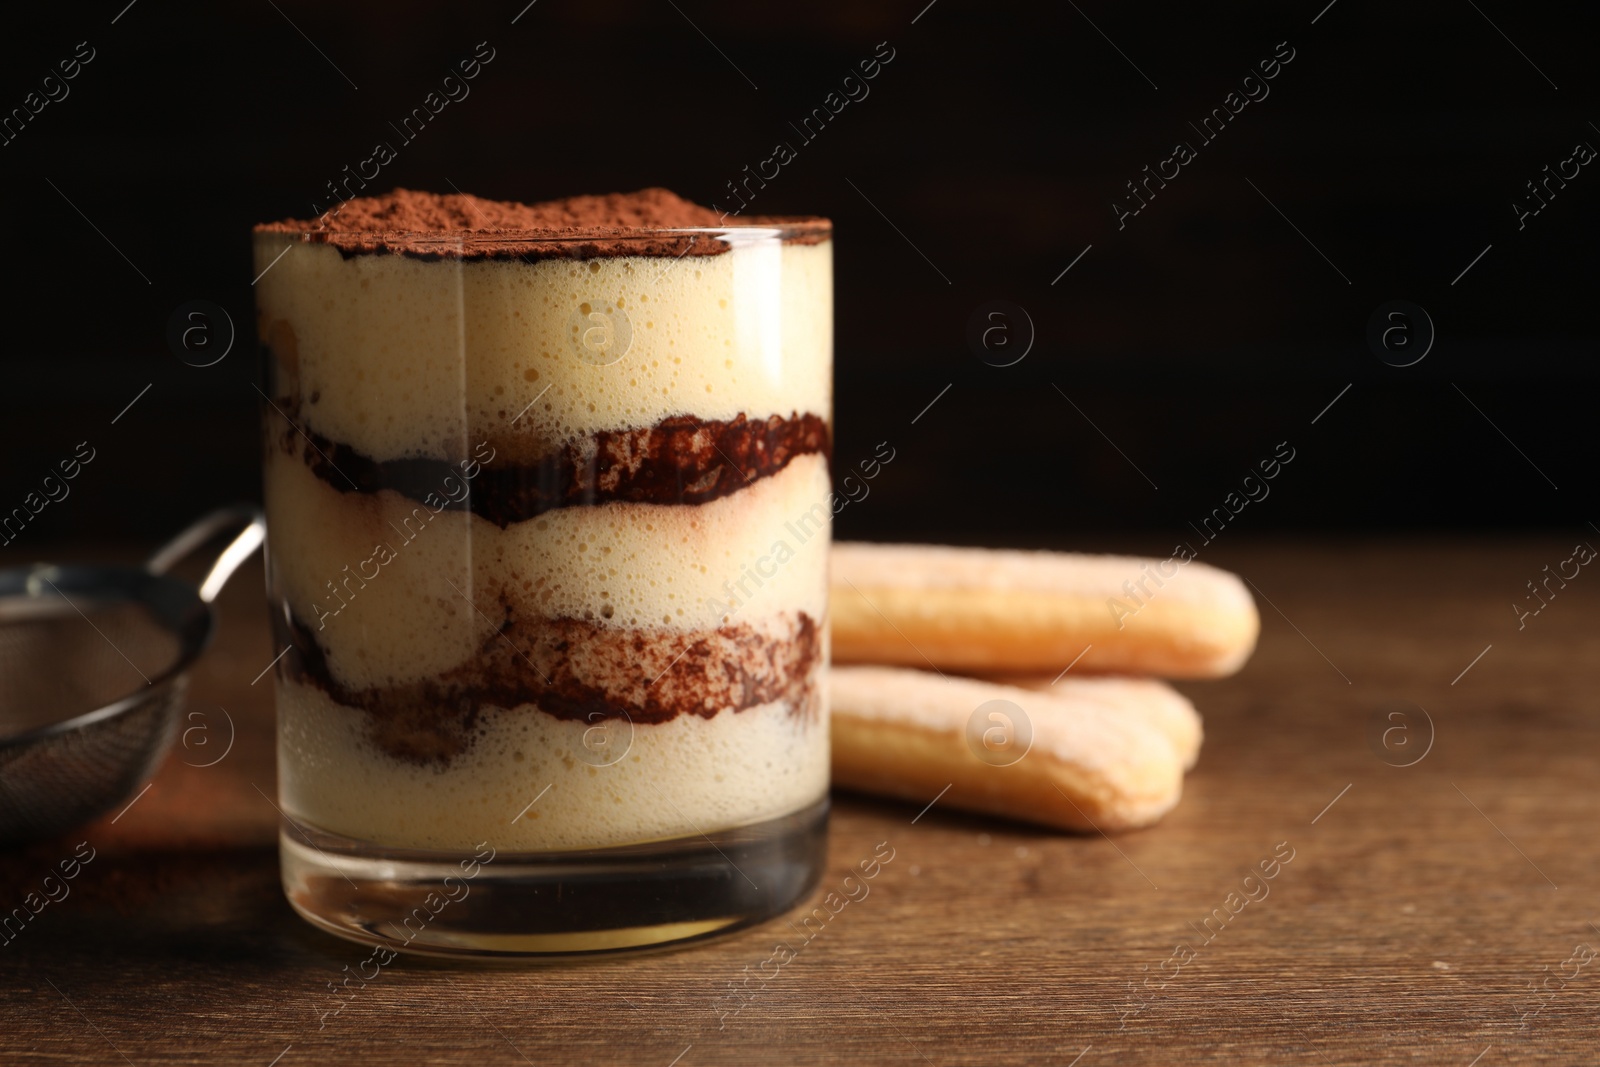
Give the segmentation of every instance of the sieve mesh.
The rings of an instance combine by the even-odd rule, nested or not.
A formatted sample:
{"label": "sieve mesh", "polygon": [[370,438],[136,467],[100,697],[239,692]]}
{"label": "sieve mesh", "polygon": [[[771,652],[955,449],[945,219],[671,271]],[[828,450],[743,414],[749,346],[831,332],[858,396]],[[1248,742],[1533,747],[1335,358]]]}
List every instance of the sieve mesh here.
{"label": "sieve mesh", "polygon": [[[55,835],[131,801],[137,788],[154,773],[177,731],[189,667],[210,640],[213,620],[209,604],[233,571],[264,541],[264,518],[254,505],[236,505],[204,516],[156,553],[143,568],[36,565],[0,570],[0,844]],[[226,531],[236,531],[197,588],[164,574],[173,565]]]}
{"label": "sieve mesh", "polygon": [[0,841],[47,836],[102,814],[149,776],[170,741],[184,689],[183,677],[160,681],[182,656],[184,642],[147,607],[134,601],[88,600],[75,595],[70,604],[60,599],[0,598],[0,738],[50,726],[133,697],[134,707],[72,730],[49,733],[0,749]]}

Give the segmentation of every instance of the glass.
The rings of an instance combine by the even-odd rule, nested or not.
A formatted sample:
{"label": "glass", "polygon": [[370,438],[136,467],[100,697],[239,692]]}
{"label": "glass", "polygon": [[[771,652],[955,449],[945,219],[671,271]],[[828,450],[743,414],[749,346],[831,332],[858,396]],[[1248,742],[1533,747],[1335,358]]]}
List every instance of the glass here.
{"label": "glass", "polygon": [[563,236],[256,232],[257,311],[266,364],[264,430],[269,592],[280,659],[275,666],[283,887],[294,908],[319,928],[386,949],[459,956],[567,954],[638,948],[724,932],[780,913],[815,885],[824,856],[828,779],[826,580],[831,511],[831,241],[823,224]]}

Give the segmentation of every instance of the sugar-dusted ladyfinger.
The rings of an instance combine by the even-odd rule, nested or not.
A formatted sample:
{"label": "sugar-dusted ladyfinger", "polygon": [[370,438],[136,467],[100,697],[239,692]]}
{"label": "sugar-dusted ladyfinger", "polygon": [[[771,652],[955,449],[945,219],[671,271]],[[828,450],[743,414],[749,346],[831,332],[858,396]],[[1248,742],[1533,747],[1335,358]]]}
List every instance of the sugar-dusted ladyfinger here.
{"label": "sugar-dusted ladyfinger", "polygon": [[1203,738],[1202,720],[1192,703],[1171,686],[1160,680],[1114,676],[1079,676],[1075,672],[1057,679],[1042,675],[997,675],[990,680],[1034,690],[1073,701],[1099,704],[1154,727],[1169,741],[1185,770],[1191,769],[1197,761]]}
{"label": "sugar-dusted ladyfinger", "polygon": [[1182,788],[1182,766],[1173,746],[1158,728],[1105,704],[995,683],[908,669],[881,667],[834,667],[831,672],[833,778],[837,785],[925,804],[944,791],[940,804],[1073,830],[1118,830],[1150,825],[1177,804]]}
{"label": "sugar-dusted ladyfinger", "polygon": [[1236,575],[1179,556],[1163,559],[915,545],[840,543],[833,546],[830,609],[835,662],[890,664],[977,672],[1034,671],[1055,674],[1077,659],[1075,671],[1144,674],[1181,678],[1219,677],[1237,671],[1253,650],[1260,624],[1252,597]]}

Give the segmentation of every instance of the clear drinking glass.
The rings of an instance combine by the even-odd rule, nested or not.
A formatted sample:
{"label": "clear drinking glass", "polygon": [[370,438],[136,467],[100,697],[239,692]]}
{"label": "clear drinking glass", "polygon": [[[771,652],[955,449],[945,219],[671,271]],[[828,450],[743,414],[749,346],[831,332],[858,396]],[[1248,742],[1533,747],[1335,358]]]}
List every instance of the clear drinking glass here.
{"label": "clear drinking glass", "polygon": [[824,858],[829,752],[825,670],[831,404],[831,244],[826,223],[548,236],[256,231],[257,309],[266,366],[264,428],[269,587],[275,630],[283,887],[295,909],[322,929],[385,948],[466,956],[563,954],[636,948],[721,932],[780,913],[813,886]]}

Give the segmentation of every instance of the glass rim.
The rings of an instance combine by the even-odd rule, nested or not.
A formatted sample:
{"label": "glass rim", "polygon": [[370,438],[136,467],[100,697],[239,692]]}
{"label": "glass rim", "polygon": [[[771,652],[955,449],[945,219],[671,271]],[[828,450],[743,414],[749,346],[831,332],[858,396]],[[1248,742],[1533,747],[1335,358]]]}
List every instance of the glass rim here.
{"label": "glass rim", "polygon": [[256,227],[253,231],[254,239],[289,239],[304,243],[383,245],[398,244],[442,247],[463,247],[513,244],[546,245],[590,244],[598,242],[646,243],[702,237],[734,244],[776,239],[806,238],[832,240],[832,221],[811,218],[773,219],[759,223],[702,227],[648,227],[563,229],[559,231],[536,229],[460,230],[389,230],[314,228],[299,229]]}

